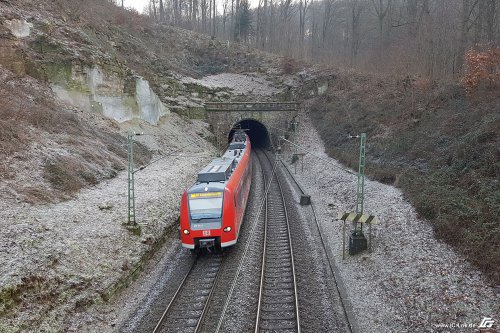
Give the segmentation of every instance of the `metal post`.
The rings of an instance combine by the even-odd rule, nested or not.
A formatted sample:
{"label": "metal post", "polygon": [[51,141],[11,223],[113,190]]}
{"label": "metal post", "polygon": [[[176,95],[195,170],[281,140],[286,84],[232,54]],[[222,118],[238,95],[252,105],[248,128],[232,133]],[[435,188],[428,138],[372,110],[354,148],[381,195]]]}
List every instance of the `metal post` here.
{"label": "metal post", "polygon": [[[295,160],[294,165],[294,174],[297,174],[297,162],[299,161]],[[296,155],[293,157],[298,157],[297,152],[298,154],[298,149],[299,148],[295,147],[295,151],[294,155]]]}
{"label": "metal post", "polygon": [[345,258],[345,237],[346,223],[346,219],[344,219],[343,222],[343,231],[342,248],[343,249],[342,256],[343,261]]}
{"label": "metal post", "polygon": [[134,134],[130,129],[127,136],[128,142],[128,224],[136,226],[135,211],[135,203],[134,182],[134,173],[133,150],[133,138]]}
{"label": "metal post", "polygon": [[216,136],[215,134],[216,139],[217,151],[220,152],[221,148],[220,137],[219,124],[217,124],[216,131]]}
{"label": "metal post", "polygon": [[372,251],[372,225],[370,224],[372,224],[370,221],[369,226],[369,235],[368,248],[370,254]]}
{"label": "metal post", "polygon": [[[363,213],[364,197],[364,189],[365,167],[365,159],[366,137],[366,133],[361,133],[360,138],[360,143],[359,162],[357,178],[357,192],[356,213],[361,214]],[[357,231],[357,223],[355,223],[355,231]],[[362,232],[362,225],[361,230]]]}

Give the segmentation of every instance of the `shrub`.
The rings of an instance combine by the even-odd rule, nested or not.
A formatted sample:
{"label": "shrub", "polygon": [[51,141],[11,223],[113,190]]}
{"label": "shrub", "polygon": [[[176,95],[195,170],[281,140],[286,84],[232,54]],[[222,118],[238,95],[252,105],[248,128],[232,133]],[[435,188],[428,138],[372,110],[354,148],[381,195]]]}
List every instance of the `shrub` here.
{"label": "shrub", "polygon": [[489,46],[491,47],[483,47],[482,51],[470,49],[465,55],[465,66],[466,70],[461,82],[468,94],[472,93],[482,86],[493,89],[497,86],[500,81],[500,48]]}
{"label": "shrub", "polygon": [[282,60],[281,65],[283,74],[291,74],[295,72],[296,70],[297,64],[295,60],[293,58],[289,57],[283,57]]}

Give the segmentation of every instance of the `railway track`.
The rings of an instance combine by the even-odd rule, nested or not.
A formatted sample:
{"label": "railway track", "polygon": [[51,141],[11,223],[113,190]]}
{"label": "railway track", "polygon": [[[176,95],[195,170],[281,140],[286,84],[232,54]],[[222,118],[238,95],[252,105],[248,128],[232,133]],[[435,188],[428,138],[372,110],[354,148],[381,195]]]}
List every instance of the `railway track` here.
{"label": "railway track", "polygon": [[[347,300],[347,296],[345,295],[345,291],[341,291],[346,287],[341,287],[337,277],[339,275],[338,270],[335,265],[331,260],[328,254],[328,250],[317,218],[315,206],[314,202],[311,202],[312,217],[320,238],[321,242],[322,249],[325,253],[328,264],[329,269],[333,278],[333,281],[341,307],[344,318],[345,319],[347,332],[353,332],[357,330],[353,328],[354,319],[350,313],[348,313],[345,302]],[[290,170],[283,161],[280,161],[283,167],[289,175],[289,179],[291,179],[302,195],[306,193]]]}
{"label": "railway track", "polygon": [[299,308],[293,249],[288,216],[282,189],[271,162],[265,152],[257,150],[257,155],[260,160],[266,182],[270,182],[264,204],[264,241],[256,321],[255,326],[255,332],[301,332],[300,323]]}
{"label": "railway track", "polygon": [[153,331],[153,333],[171,333],[169,332],[192,333],[199,332],[211,298],[220,273],[223,259],[222,255],[211,255],[206,257],[200,256],[196,257],[190,269],[184,278]]}

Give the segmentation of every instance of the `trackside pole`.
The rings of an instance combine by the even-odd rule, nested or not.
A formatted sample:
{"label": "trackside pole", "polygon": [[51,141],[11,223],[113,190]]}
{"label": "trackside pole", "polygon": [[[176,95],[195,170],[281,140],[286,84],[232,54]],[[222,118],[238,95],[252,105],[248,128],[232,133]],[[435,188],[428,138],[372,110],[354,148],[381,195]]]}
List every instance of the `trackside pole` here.
{"label": "trackside pole", "polygon": [[365,167],[366,138],[366,133],[362,133],[359,137],[360,139],[359,160],[357,178],[356,205],[356,217],[352,221],[354,230],[351,233],[349,239],[349,254],[356,254],[363,251],[367,249],[367,240],[363,233],[363,223],[360,222],[360,219],[363,213],[364,199],[364,189]]}
{"label": "trackside pole", "polygon": [[[360,138],[360,144],[359,159],[357,179],[357,192],[356,199],[357,197],[356,208],[356,213],[363,214],[364,198],[364,189],[365,167],[365,163],[366,141],[366,133],[361,133]],[[357,222],[355,226],[355,232],[357,229]],[[361,233],[362,231],[362,224],[361,226]]]}
{"label": "trackside pole", "polygon": [[135,198],[134,177],[134,173],[133,150],[133,141],[132,139],[135,134],[129,129],[127,137],[128,157],[128,217],[127,224],[136,226],[135,211]]}
{"label": "trackside pole", "polygon": [[345,239],[346,223],[346,219],[344,219],[343,222],[343,230],[342,247],[342,258],[344,261],[345,257]]}
{"label": "trackside pole", "polygon": [[[351,213],[341,212],[338,218],[343,220],[343,233],[342,258],[345,259],[345,229],[346,219],[352,222],[353,229],[350,233],[349,240],[349,254],[353,255],[362,252],[368,248],[371,253],[371,243],[372,239],[371,234],[371,224],[376,222],[375,216],[369,215],[363,215],[364,203],[365,163],[366,159],[366,133],[362,133],[358,136],[348,136],[351,138],[360,138],[359,159],[357,178],[356,197],[356,209],[355,213]],[[363,223],[369,223],[369,235],[368,244],[365,236],[363,233]]]}

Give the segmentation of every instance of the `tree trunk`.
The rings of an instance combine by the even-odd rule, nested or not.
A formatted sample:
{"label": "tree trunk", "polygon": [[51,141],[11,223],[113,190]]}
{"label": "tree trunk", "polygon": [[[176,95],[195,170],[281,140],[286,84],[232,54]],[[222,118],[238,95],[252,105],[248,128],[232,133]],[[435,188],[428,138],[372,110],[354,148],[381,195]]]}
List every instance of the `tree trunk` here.
{"label": "tree trunk", "polygon": [[462,4],[461,21],[460,34],[460,38],[456,63],[453,75],[462,73],[463,69],[465,53],[469,42],[470,19],[475,6],[477,5],[477,0],[463,0]]}
{"label": "tree trunk", "polygon": [[216,22],[217,18],[216,13],[216,2],[217,1],[213,0],[213,24],[212,37],[215,38],[216,34]]}
{"label": "tree trunk", "polygon": [[151,0],[150,3],[150,4],[152,7],[153,16],[156,21],[158,17],[157,18],[156,2],[155,0]]}
{"label": "tree trunk", "polygon": [[207,0],[201,0],[201,28],[202,32],[206,33],[207,31],[207,9],[208,5],[207,4]]}
{"label": "tree trunk", "polygon": [[191,16],[191,24],[193,28],[193,30],[198,30],[197,18],[198,4],[198,0],[192,0],[192,6],[191,11],[192,9]]}
{"label": "tree trunk", "polygon": [[378,25],[380,37],[382,40],[383,38],[384,20],[385,20],[386,16],[391,5],[391,0],[372,0],[372,3],[375,10],[378,22]]}
{"label": "tree trunk", "polygon": [[360,4],[358,0],[351,0],[351,29],[352,35],[351,40],[350,61],[350,65],[353,66],[355,65],[360,45],[361,38],[360,31],[360,19],[363,8],[361,4]]}
{"label": "tree trunk", "polygon": [[160,18],[160,22],[163,23],[164,21],[164,16],[165,12],[164,11],[163,0],[159,0],[159,4]]}
{"label": "tree trunk", "polygon": [[[491,43],[495,42],[495,25],[499,25],[500,18],[498,16],[498,8],[499,4],[497,0],[487,0],[487,7],[485,21],[486,37],[488,42]],[[500,41],[500,40],[497,40],[497,46]]]}

